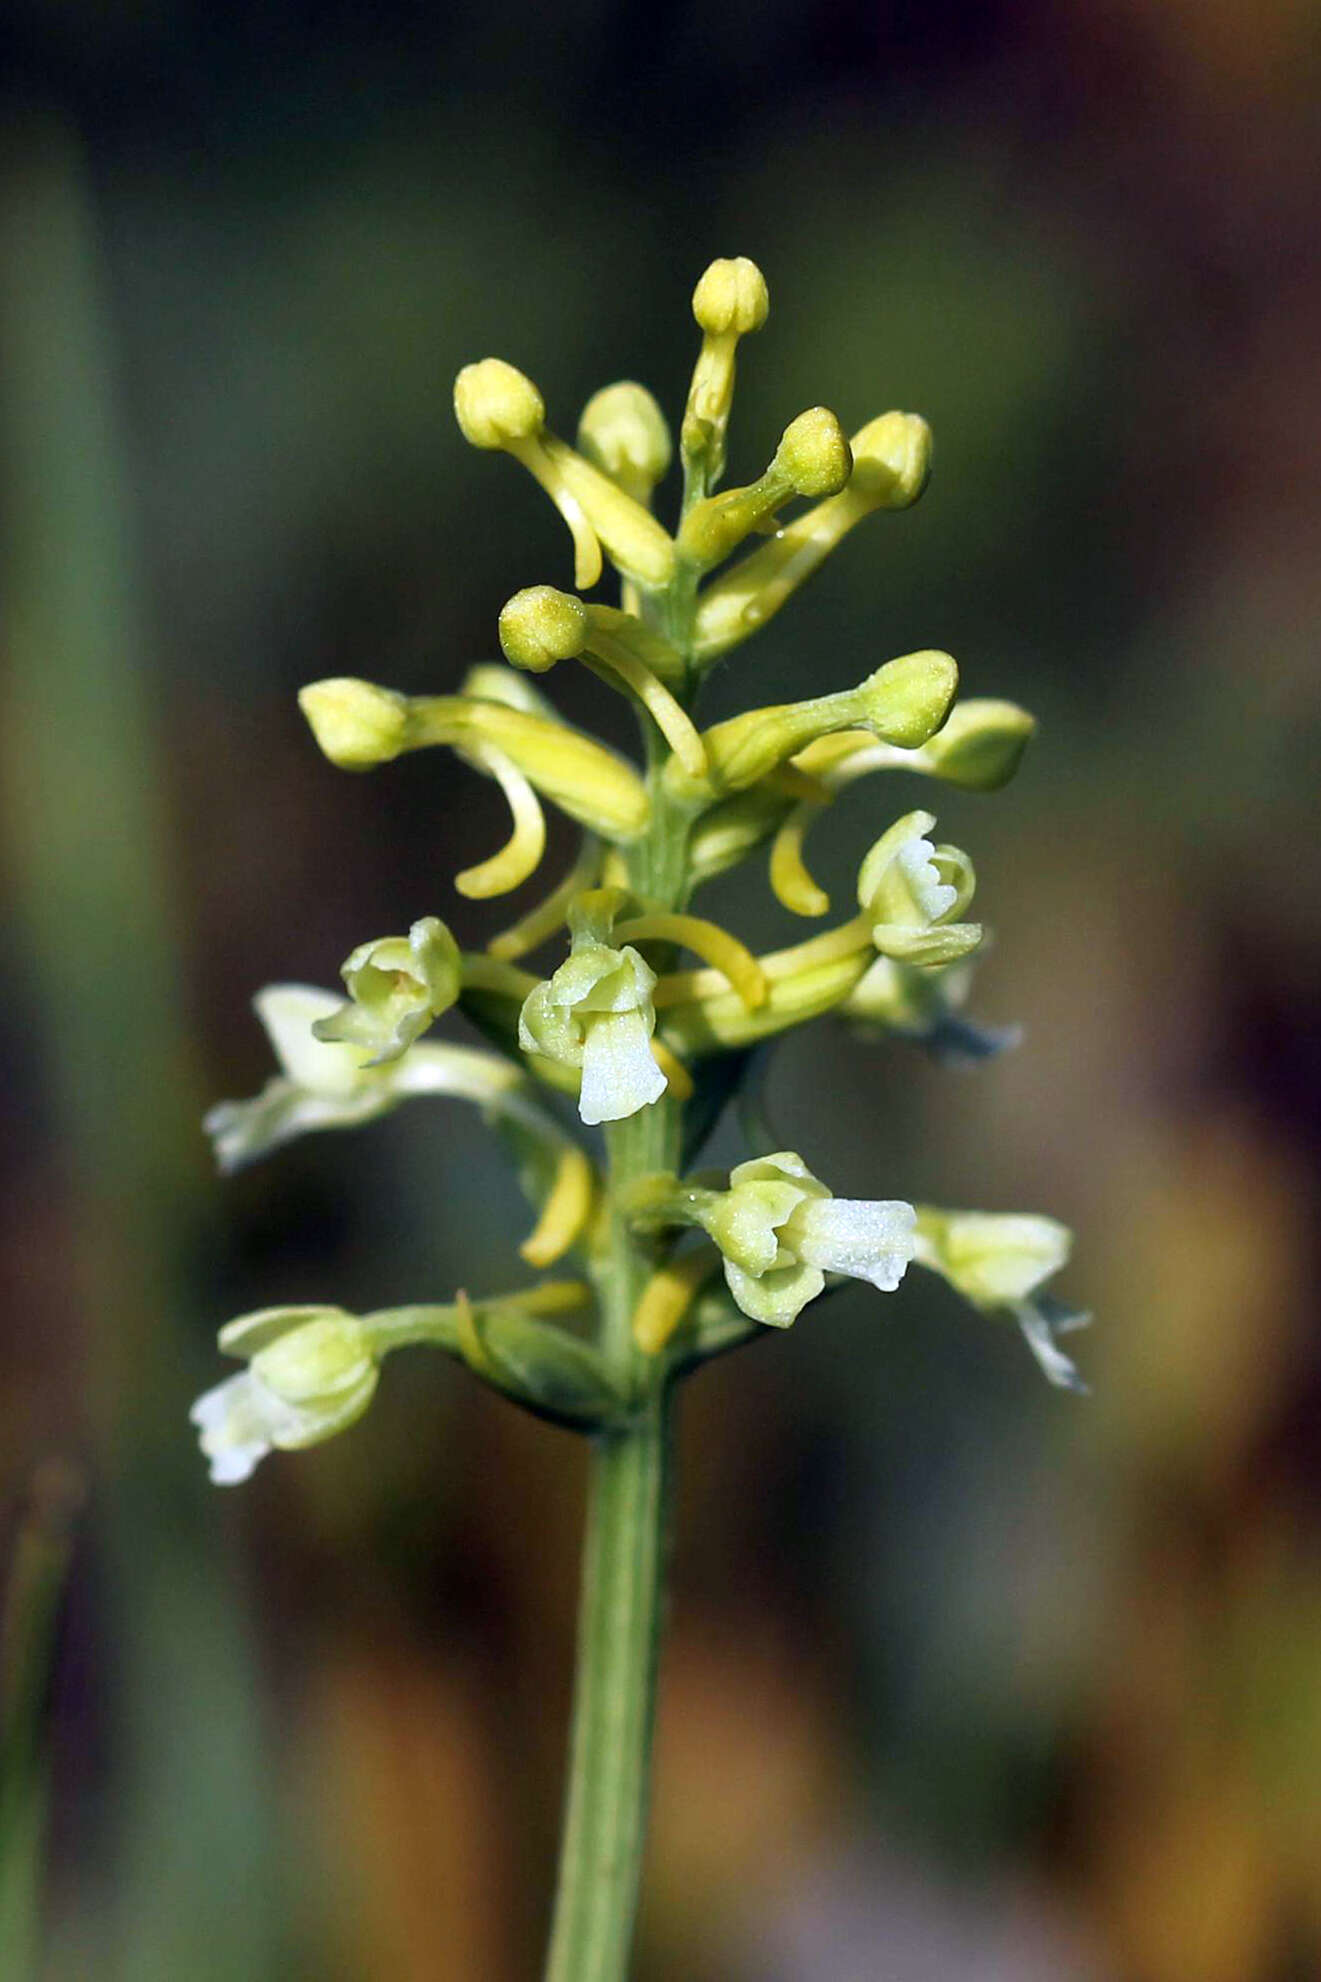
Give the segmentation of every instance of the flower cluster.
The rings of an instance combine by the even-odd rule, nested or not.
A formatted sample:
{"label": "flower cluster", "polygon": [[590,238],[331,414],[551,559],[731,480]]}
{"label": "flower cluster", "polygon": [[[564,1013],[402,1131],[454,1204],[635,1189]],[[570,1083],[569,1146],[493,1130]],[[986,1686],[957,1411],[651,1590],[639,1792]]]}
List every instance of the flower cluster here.
{"label": "flower cluster", "polygon": [[[765,325],[770,302],[760,270],[744,258],[711,264],[693,294],[701,343],[678,435],[684,494],[673,531],[652,510],[674,451],[664,414],[644,386],[625,380],[591,396],[571,445],[551,428],[541,391],[508,361],[487,357],[462,369],[453,391],[458,428],[473,448],[510,454],[545,489],[570,531],[574,592],[539,583],[512,595],[497,617],[501,660],[472,668],[454,692],[416,696],[344,676],[310,684],[299,699],[316,741],[332,764],[361,773],[434,747],[500,786],[510,810],[509,840],[453,882],[471,900],[504,896],[533,878],[545,856],[547,802],[583,829],[570,871],[480,950],[465,951],[434,913],[353,949],[342,969],[346,995],[275,985],[256,1001],[280,1068],[254,1100],[219,1105],[207,1120],[223,1168],[239,1166],[308,1131],[361,1124],[418,1095],[473,1102],[507,1143],[536,1215],[522,1254],[539,1269],[576,1253],[600,1308],[596,1329],[561,1325],[537,1286],[493,1303],[452,1302],[359,1320],[333,1308],[282,1309],[242,1319],[220,1337],[247,1367],[201,1399],[194,1414],[216,1480],[243,1479],[266,1450],[312,1444],[353,1422],[373,1398],[382,1354],[403,1342],[434,1341],[531,1409],[588,1427],[610,1421],[739,1328],[785,1327],[842,1275],[891,1292],[911,1262],[939,1274],[975,1308],[1015,1318],[1052,1382],[1079,1383],[1056,1337],[1082,1320],[1041,1291],[1068,1256],[1069,1233],[1048,1217],[932,1210],[895,1197],[841,1198],[769,1134],[723,1177],[685,1173],[684,1161],[740,1086],[755,1048],[822,1016],[972,1060],[1013,1042],[962,1017],[983,925],[969,917],[976,880],[967,853],[932,838],[936,817],[922,808],[881,820],[857,874],[856,913],[762,956],[691,907],[702,883],[759,854],[777,901],[799,918],[827,917],[832,904],[806,862],[811,823],[859,778],[899,769],[965,793],[995,791],[1012,779],[1035,726],[1026,711],[1000,700],[958,700],[958,667],[947,653],[927,649],[884,661],[859,682],[701,725],[697,709],[705,676],[778,613],[856,525],[916,503],[930,476],[931,433],[918,415],[886,411],[852,432],[820,405],[790,420],[759,476],[721,492],[740,343]],[[564,720],[532,680],[567,662],[585,666],[635,710],[644,748],[638,764]],[[479,1029],[482,1047],[423,1038],[451,1010]],[[609,561],[621,579],[618,605],[588,598]],[[605,1161],[577,1125],[606,1125]],[[541,972],[523,964],[552,944]]]}

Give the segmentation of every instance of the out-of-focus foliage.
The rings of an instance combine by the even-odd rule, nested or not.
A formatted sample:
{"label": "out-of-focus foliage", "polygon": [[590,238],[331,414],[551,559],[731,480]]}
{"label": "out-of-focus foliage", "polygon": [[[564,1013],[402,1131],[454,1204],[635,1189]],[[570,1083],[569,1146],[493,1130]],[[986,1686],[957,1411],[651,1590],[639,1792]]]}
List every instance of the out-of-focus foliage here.
{"label": "out-of-focus foliage", "polygon": [[[443,692],[495,646],[508,583],[567,582],[565,544],[533,489],[462,447],[447,381],[488,348],[529,360],[565,430],[592,386],[628,365],[673,404],[689,354],[671,341],[694,265],[746,250],[785,299],[742,368],[730,470],[755,473],[792,408],[824,393],[848,426],[888,403],[922,411],[937,437],[932,488],[912,515],[848,546],[748,657],[767,702],[860,679],[880,656],[933,641],[960,654],[969,693],[1007,693],[1042,714],[1042,736],[1009,794],[941,796],[941,829],[979,845],[979,912],[1006,937],[978,985],[986,1018],[1023,1021],[1029,1046],[955,1080],[813,1034],[786,1049],[767,1102],[787,1147],[806,1132],[840,1190],[868,1196],[877,1161],[934,1202],[970,1202],[994,1157],[995,1202],[1048,1207],[1080,1233],[1076,1280],[1095,1300],[1085,1405],[1038,1385],[1010,1333],[975,1328],[929,1279],[878,1304],[849,1293],[768,1356],[715,1367],[684,1400],[680,1579],[662,1701],[653,1878],[640,1975],[825,1982],[921,1973],[1259,1982],[1321,1966],[1321,1555],[1315,1323],[1320,865],[1312,855],[1318,703],[1315,20],[1297,4],[836,7],[369,10],[27,5],[6,14],[1,462],[5,555],[4,1169],[0,1415],[9,1543],[42,1462],[71,1463],[87,1480],[42,1718],[50,1975],[517,1979],[534,1972],[557,1818],[582,1481],[573,1442],[500,1411],[442,1367],[389,1372],[363,1425],[221,1506],[205,1496],[184,1420],[216,1321],[259,1300],[377,1302],[494,1281],[489,1251],[522,1217],[501,1167],[407,1110],[366,1128],[368,1166],[327,1137],[220,1184],[191,1125],[208,1099],[255,1088],[265,1060],[246,989],[278,972],[327,983],[359,932],[439,913],[471,944],[495,928],[481,904],[435,897],[436,877],[490,849],[498,799],[474,777],[442,812],[425,766],[394,765],[388,807],[320,763],[293,705],[302,681],[347,672]],[[821,823],[813,867],[843,898],[859,819]],[[54,183],[76,240],[70,289],[37,197]],[[770,896],[745,910],[768,940],[786,926]]]}

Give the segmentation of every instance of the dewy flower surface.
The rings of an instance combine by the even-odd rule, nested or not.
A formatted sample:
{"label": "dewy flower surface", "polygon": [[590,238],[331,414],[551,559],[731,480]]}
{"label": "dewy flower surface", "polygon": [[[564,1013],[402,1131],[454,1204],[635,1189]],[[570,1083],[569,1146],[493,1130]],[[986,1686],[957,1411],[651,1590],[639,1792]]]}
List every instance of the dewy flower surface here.
{"label": "dewy flower surface", "polygon": [[[747,441],[751,478],[721,490],[744,340],[765,331],[771,302],[762,271],[744,256],[712,262],[692,295],[700,342],[676,439],[651,391],[631,377],[602,385],[566,427],[525,372],[497,355],[463,366],[453,388],[458,429],[475,450],[472,499],[495,507],[506,454],[537,480],[570,531],[571,570],[526,571],[515,557],[487,658],[414,695],[350,674],[305,686],[299,704],[329,765],[378,778],[388,804],[395,759],[425,750],[453,804],[474,775],[497,783],[509,808],[509,838],[451,881],[472,912],[538,877],[548,848],[547,803],[578,833],[577,846],[549,881],[464,948],[436,914],[422,914],[402,936],[341,932],[345,995],[275,984],[256,1000],[278,1067],[255,1098],[216,1106],[206,1122],[223,1170],[273,1154],[302,1134],[366,1124],[413,1097],[463,1101],[500,1139],[532,1208],[517,1251],[534,1272],[565,1261],[565,1279],[531,1279],[498,1296],[454,1292],[355,1317],[330,1304],[266,1310],[223,1329],[219,1345],[247,1366],[199,1398],[192,1415],[216,1482],[244,1481],[265,1455],[330,1439],[369,1408],[387,1352],[437,1347],[502,1396],[591,1441],[590,1504],[565,1828],[545,1982],[626,1982],[643,1852],[676,1386],[706,1361],[790,1323],[849,1279],[890,1295],[914,1263],[943,1278],[977,1315],[1015,1323],[1052,1384],[1082,1387],[1057,1338],[1086,1319],[1044,1290],[1069,1255],[1068,1230],[1044,1215],[942,1211],[895,1196],[837,1198],[826,1183],[835,1097],[826,1095],[804,1159],[769,1128],[763,1092],[778,1040],[806,1024],[840,1024],[859,1057],[889,1048],[896,1081],[908,1046],[974,1064],[1015,1042],[1013,1031],[981,1027],[963,1011],[984,930],[968,918],[976,880],[968,854],[933,837],[934,814],[876,798],[893,769],[943,784],[956,802],[1009,784],[1036,726],[1028,711],[987,697],[959,702],[959,665],[938,647],[895,653],[882,623],[862,625],[839,666],[824,655],[802,699],[769,704],[752,669],[723,719],[703,724],[699,706],[708,675],[787,609],[850,531],[871,521],[902,549],[906,513],[928,487],[933,437],[920,414],[815,403]],[[804,936],[791,927],[763,954],[692,906],[704,883],[746,862],[790,917],[828,917],[831,898],[807,866],[808,827],[864,777],[869,802],[854,911]],[[587,668],[637,723],[634,758],[563,719],[540,685],[563,667]],[[743,1138],[728,1174],[696,1168],[715,1130]],[[675,454],[683,491],[663,521],[658,500]],[[478,1028],[483,1045],[421,1035],[460,1023]],[[587,598],[610,562],[620,582],[614,598]],[[906,1289],[886,1309],[898,1326],[912,1322]],[[862,1188],[904,1189],[888,1174],[864,1176]]]}

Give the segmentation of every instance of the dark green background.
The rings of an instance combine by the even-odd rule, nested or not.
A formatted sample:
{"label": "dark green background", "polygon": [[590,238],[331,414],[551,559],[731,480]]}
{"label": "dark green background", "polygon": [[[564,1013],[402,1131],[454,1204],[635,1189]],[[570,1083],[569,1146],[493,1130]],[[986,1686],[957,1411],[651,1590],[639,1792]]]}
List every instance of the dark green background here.
{"label": "dark green background", "polygon": [[[1020,698],[1043,719],[1019,782],[995,799],[939,793],[941,830],[973,852],[995,941],[974,1009],[1027,1028],[1019,1054],[965,1076],[822,1026],[785,1045],[770,1090],[781,1131],[841,1193],[1055,1212],[1080,1234],[1064,1291],[1095,1307],[1087,1404],[1048,1391],[1019,1342],[917,1278],[884,1303],[865,1290],[700,1379],[685,1404],[679,1544],[639,1977],[705,1982],[1031,1981],[1282,1982],[1321,1965],[1321,1625],[1316,1318],[1318,546],[1317,11],[1305,0],[1066,0],[1060,5],[295,7],[14,0],[0,29],[0,487],[4,536],[4,1178],[0,1419],[10,1580],[2,1967],[24,1974],[45,1783],[44,1967],[50,1977],[520,1981],[535,1974],[551,1879],[568,1690],[583,1455],[419,1354],[391,1367],[361,1428],[229,1495],[207,1489],[184,1420],[229,1314],[286,1298],[366,1306],[510,1283],[525,1212],[470,1114],[421,1107],[218,1182],[196,1124],[208,1100],[255,1091],[268,1063],[247,998],[275,978],[327,983],[356,942],[439,912],[473,945],[508,918],[449,887],[502,830],[494,789],[437,757],[350,779],[316,755],[293,702],[304,680],[341,671],[441,691],[494,650],[495,613],[521,584],[569,581],[568,540],[515,467],[462,446],[449,407],[458,365],[496,352],[535,376],[562,431],[600,383],[635,374],[678,415],[695,344],[687,296],[711,255],[751,253],[768,274],[773,315],[741,363],[730,470],[750,478],[793,412],[824,401],[851,427],[892,404],[931,419],[937,466],[919,510],[876,520],[718,681],[716,711],[849,684],[891,653],[948,647],[970,692]],[[820,827],[816,864],[843,900],[859,851],[916,792],[871,782]],[[792,940],[755,867],[711,896],[756,941]],[[79,1501],[49,1673],[40,1654],[41,1588]],[[555,678],[562,705],[623,738],[593,682]]]}

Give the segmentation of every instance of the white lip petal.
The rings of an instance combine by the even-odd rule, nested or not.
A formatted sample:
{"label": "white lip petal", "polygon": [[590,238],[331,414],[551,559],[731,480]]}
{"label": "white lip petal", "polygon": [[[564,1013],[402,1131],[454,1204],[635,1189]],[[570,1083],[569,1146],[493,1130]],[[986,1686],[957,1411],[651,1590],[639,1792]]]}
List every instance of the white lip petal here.
{"label": "white lip petal", "polygon": [[593,1124],[626,1118],[659,1099],[669,1085],[651,1053],[649,1028],[642,1013],[637,1010],[594,1016],[585,1027],[579,1112],[584,1123]]}
{"label": "white lip petal", "polygon": [[261,1459],[272,1449],[263,1443],[228,1447],[209,1455],[209,1478],[213,1485],[240,1485],[251,1477]]}
{"label": "white lip petal", "polygon": [[234,1172],[293,1138],[317,1130],[355,1126],[390,1108],[397,1094],[385,1081],[374,1080],[333,1097],[299,1088],[283,1074],[272,1078],[259,1095],[248,1100],[217,1103],[206,1115],[203,1126],[211,1138],[218,1167],[226,1173]]}
{"label": "white lip petal", "polygon": [[199,1432],[200,1448],[209,1462],[212,1481],[218,1484],[237,1484],[249,1478],[259,1462],[276,1445],[296,1439],[305,1417],[257,1379],[251,1370],[245,1370],[203,1393],[192,1406],[189,1415]]}
{"label": "white lip petal", "polygon": [[883,1291],[894,1291],[914,1253],[916,1240],[916,1212],[907,1202],[833,1199],[803,1203],[789,1222],[791,1230],[786,1233],[800,1258],[809,1265],[867,1280]]}
{"label": "white lip petal", "polygon": [[907,842],[897,853],[896,862],[920,911],[930,921],[935,921],[952,910],[957,900],[957,888],[940,880],[934,861],[933,843],[922,837]]}

